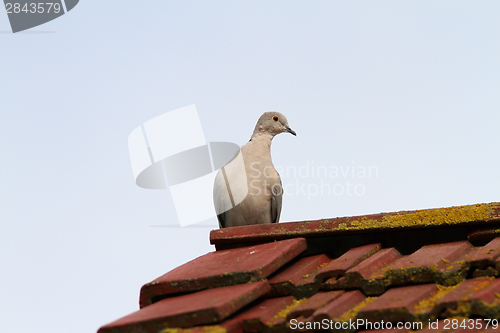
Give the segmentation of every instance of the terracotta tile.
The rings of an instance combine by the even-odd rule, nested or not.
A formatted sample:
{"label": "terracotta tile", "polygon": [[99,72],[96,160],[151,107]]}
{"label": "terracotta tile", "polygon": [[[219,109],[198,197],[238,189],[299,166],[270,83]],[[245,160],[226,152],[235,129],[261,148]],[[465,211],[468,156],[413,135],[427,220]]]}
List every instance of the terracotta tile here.
{"label": "terracotta tile", "polygon": [[458,259],[468,252],[472,248],[469,242],[463,241],[459,242],[440,244],[426,245],[412,254],[401,259],[394,263],[392,267],[396,269],[400,268],[403,269],[418,267],[435,266],[439,269],[446,268],[447,264]]}
{"label": "terracotta tile", "polygon": [[[98,333],[170,333],[175,332],[198,333],[223,331],[227,333],[272,332],[290,332],[290,319],[296,319],[302,323],[315,323],[325,319],[337,322],[341,320],[404,321],[423,320],[462,315],[485,318],[500,318],[500,278],[470,279],[479,276],[498,276],[500,271],[500,236],[481,247],[472,247],[467,241],[426,245],[415,251],[417,247],[425,244],[459,240],[467,236],[471,239],[484,240],[500,234],[500,203],[493,203],[407,212],[389,213],[311,221],[228,228],[211,232],[211,242],[217,246],[218,251],[203,256],[173,270],[143,287],[140,300],[142,309],[101,328]],[[326,253],[334,246],[335,256],[345,253],[335,260],[323,254],[296,259],[307,247],[305,239],[296,237],[308,237],[311,253]],[[404,253],[413,253],[404,257],[394,248],[381,249],[379,244],[351,248],[360,241],[394,246]],[[408,330],[370,330],[367,325],[362,332],[376,333]],[[271,298],[270,288],[275,294],[287,297]],[[429,237],[410,237],[415,232]],[[229,250],[220,250],[223,246],[234,247]],[[315,331],[307,327],[299,332]],[[273,282],[272,287],[266,282],[266,278]],[[485,332],[500,331],[500,329],[489,329]],[[441,327],[432,331],[438,333],[442,331]],[[418,332],[430,332],[431,327]],[[393,288],[405,284],[412,284],[405,287]],[[442,226],[439,233],[435,226]],[[436,286],[445,283],[448,287]]]}
{"label": "terracotta tile", "polygon": [[361,309],[358,314],[358,318],[365,319],[373,322],[382,320],[395,322],[414,321],[417,317],[415,307],[423,300],[430,297],[438,291],[436,284],[427,284],[425,285],[418,285],[394,288],[390,289],[366,306]]}
{"label": "terracotta tile", "polygon": [[340,277],[338,278],[332,278],[328,279],[323,283],[320,285],[320,289],[323,290],[337,290],[348,289],[352,289],[350,285],[346,283],[348,282],[347,281],[345,277]]}
{"label": "terracotta tile", "polygon": [[481,226],[476,227],[472,226],[468,232],[467,236],[469,241],[474,242],[472,241],[486,240],[493,239],[496,237],[500,236],[500,229],[498,225],[494,225],[489,228],[485,228]]}
{"label": "terracotta tile", "polygon": [[189,327],[216,323],[223,320],[244,306],[250,303],[269,291],[270,287],[267,281],[261,281],[253,283],[210,289],[190,294],[168,298],[159,301],[140,310],[104,326],[99,329],[98,333],[140,333],[148,332],[155,333],[167,327]]}
{"label": "terracotta tile", "polygon": [[403,257],[395,248],[387,248],[379,251],[373,255],[347,271],[345,274],[345,280],[340,279],[340,280],[336,282],[332,279],[326,281],[322,287],[322,289],[342,289],[347,288],[351,289],[358,288],[362,289],[365,294],[370,296],[382,294],[391,281],[384,280],[384,269],[391,264]]}
{"label": "terracotta tile", "polygon": [[[241,320],[242,322],[242,327],[245,332],[263,332],[271,322],[275,325],[282,323],[284,328],[286,314],[279,316],[280,313],[294,304],[294,300],[292,296],[285,297],[282,297],[266,299],[262,301],[247,311],[237,316],[236,319]],[[276,320],[277,317],[281,318],[282,320]]]}
{"label": "terracotta tile", "polygon": [[282,269],[282,271],[277,272],[276,275],[271,277],[269,281],[272,287],[272,291],[271,295],[280,296],[292,295],[297,298],[302,298],[309,297],[318,291],[319,287],[319,283],[315,279],[317,271],[325,264],[329,263],[332,259],[330,257],[324,254],[320,254],[303,258]]}
{"label": "terracotta tile", "polygon": [[373,255],[381,249],[380,244],[372,244],[353,248],[351,249],[338,258],[333,260],[327,265],[320,270],[316,277],[316,279],[322,282],[327,279],[333,277],[337,278],[343,276],[346,271]]}
{"label": "terracotta tile", "polygon": [[286,297],[281,297],[264,299],[254,306],[238,316],[241,319],[245,321],[257,318],[263,321],[268,321],[281,311],[294,303],[294,298],[291,296],[284,296]]}
{"label": "terracotta tile", "polygon": [[395,248],[386,248],[388,249],[383,249],[373,255],[347,271],[345,275],[347,280],[354,282],[355,281],[370,280],[368,279],[374,278],[378,271],[383,268],[399,259],[403,257]]}
{"label": "terracotta tile", "polygon": [[418,283],[435,282],[447,285],[456,284],[464,279],[467,271],[463,263],[457,260],[463,258],[472,247],[470,243],[466,241],[458,242],[429,245],[424,246],[412,254],[404,257],[391,264],[388,269],[384,272],[384,276],[393,281],[393,285],[411,283]]}
{"label": "terracotta tile", "polygon": [[439,313],[440,317],[465,316],[463,317],[479,316],[486,318],[500,318],[500,279],[495,279],[490,276],[485,278],[480,278],[467,280],[454,287],[450,287],[453,289],[440,299],[436,301],[434,312]]}
{"label": "terracotta tile", "polygon": [[466,280],[454,286],[445,287],[443,286],[439,286],[439,292],[429,301],[425,305],[421,310],[429,313],[432,320],[436,319],[437,317],[442,318],[461,316],[468,317],[472,315],[469,300],[476,292],[484,288],[492,281],[491,278],[483,278],[477,279]]}
{"label": "terracotta tile", "polygon": [[300,316],[307,317],[311,316],[316,310],[326,305],[335,299],[341,296],[345,291],[334,291],[332,292],[319,292],[303,302],[288,313],[287,318],[288,322],[291,319],[296,318]]}
{"label": "terracotta tile", "polygon": [[216,333],[220,332],[229,333],[245,333],[241,327],[241,322],[234,320],[226,320],[225,322],[218,325],[207,325],[188,328],[165,328],[157,333],[210,333],[208,332]]}
{"label": "terracotta tile", "polygon": [[495,259],[500,258],[500,237],[497,237],[484,246],[474,248],[464,257],[464,261],[469,264],[473,265],[474,267],[478,267],[482,269],[487,266],[494,265]]}
{"label": "terracotta tile", "polygon": [[[286,328],[287,322],[285,317],[278,314],[278,315],[270,319],[269,321],[265,322],[266,328],[264,331],[267,331],[270,327],[271,331],[281,331]],[[259,333],[261,332],[263,331],[259,331]]]}
{"label": "terracotta tile", "polygon": [[251,282],[262,280],[307,249],[305,238],[297,238],[282,241],[228,250],[212,252],[191,261],[167,273],[142,287],[140,297],[140,306],[144,307],[168,295],[196,291],[205,289]]}
{"label": "terracotta tile", "polygon": [[332,219],[325,219],[312,221],[294,222],[288,222],[275,224],[261,225],[253,225],[212,230],[210,233],[210,243],[214,245],[236,244],[240,243],[270,241],[277,239],[283,239],[299,237],[318,236],[325,236],[345,233],[341,225],[348,223],[351,218],[334,218]]}
{"label": "terracotta tile", "polygon": [[494,266],[496,273],[497,271],[497,277],[500,273],[500,257],[496,259],[493,268]]}
{"label": "terracotta tile", "polygon": [[353,291],[347,291],[342,295],[326,305],[318,309],[314,312],[313,317],[315,321],[321,321],[325,319],[338,321],[341,316],[345,313],[364,301],[365,301],[366,297],[358,289]]}
{"label": "terracotta tile", "polygon": [[496,279],[482,289],[478,291],[472,296],[469,297],[470,300],[476,300],[484,302],[482,303],[490,304],[494,302],[495,301],[500,301],[500,279]]}
{"label": "terracotta tile", "polygon": [[[270,314],[260,318],[246,319],[243,322],[242,327],[246,333],[269,332],[288,332],[288,326],[290,322],[286,318],[288,313],[301,304],[304,300],[297,300],[293,299],[292,303],[285,307],[280,310],[279,312]],[[298,318],[299,319],[304,320],[303,316]]]}
{"label": "terracotta tile", "polygon": [[473,224],[477,221],[493,223],[500,221],[500,203],[488,203],[455,207],[377,214],[299,222],[290,222],[266,225],[255,225],[212,230],[210,234],[210,242],[218,247],[220,245],[260,242],[299,237],[321,237],[334,235],[351,234],[376,230],[380,231],[385,230],[419,229],[425,227],[448,226],[465,226]]}
{"label": "terracotta tile", "polygon": [[[243,328],[242,330],[241,322],[236,320],[226,320],[225,322],[219,325],[218,326],[224,330],[226,331],[223,333],[244,333]],[[200,333],[205,333],[210,332],[210,330],[205,328],[204,330],[200,330]],[[217,331],[218,330],[212,329],[212,332],[216,333]]]}
{"label": "terracotta tile", "polygon": [[487,287],[495,279],[491,278],[480,278],[476,279],[469,279],[464,281],[452,288],[452,290],[441,298],[435,302],[440,305],[447,305],[454,304],[461,301],[468,301],[474,298],[477,293]]}
{"label": "terracotta tile", "polygon": [[469,270],[473,273],[472,274],[468,273],[474,278],[486,277],[490,277],[499,276],[500,268],[500,266],[499,268],[496,261],[493,265],[484,267],[483,269],[479,268],[472,268]]}
{"label": "terracotta tile", "polygon": [[366,295],[373,296],[382,294],[387,288],[394,281],[390,279],[384,279],[384,273],[388,265],[389,265],[403,257],[395,248],[389,248],[387,249],[382,249],[345,272],[345,277],[335,278],[331,278],[325,281],[321,286],[321,290],[359,289],[362,289]]}

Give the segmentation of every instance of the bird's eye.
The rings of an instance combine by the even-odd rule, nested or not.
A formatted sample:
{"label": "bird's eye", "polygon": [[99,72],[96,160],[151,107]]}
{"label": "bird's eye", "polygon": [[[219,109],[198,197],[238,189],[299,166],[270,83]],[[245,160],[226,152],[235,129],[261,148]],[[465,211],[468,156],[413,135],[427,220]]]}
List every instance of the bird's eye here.
{"label": "bird's eye", "polygon": [[278,116],[273,116],[273,120],[277,122],[279,120]]}

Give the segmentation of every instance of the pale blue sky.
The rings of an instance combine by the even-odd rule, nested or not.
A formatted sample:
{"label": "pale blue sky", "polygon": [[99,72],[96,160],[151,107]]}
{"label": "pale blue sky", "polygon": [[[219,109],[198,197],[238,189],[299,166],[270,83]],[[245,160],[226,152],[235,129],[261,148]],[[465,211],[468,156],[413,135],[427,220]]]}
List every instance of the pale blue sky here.
{"label": "pale blue sky", "polygon": [[[0,288],[0,325],[5,332],[94,332],[100,326],[138,309],[139,287],[171,269],[213,249],[208,240],[210,228],[155,228],[150,225],[179,224],[169,191],[143,190],[134,184],[126,141],[131,130],[162,113],[195,103],[208,141],[247,142],[262,111],[278,110],[285,114],[298,137],[282,134],[273,141],[273,161],[284,170],[310,170],[321,166],[339,169],[373,167],[379,172],[370,176],[313,177],[284,172],[282,179],[287,191],[283,201],[282,222],[500,201],[500,160],[498,156],[500,112],[500,1],[432,1],[200,2],[136,2],[83,0],[67,15],[23,33],[11,34],[7,14],[0,15]],[[342,195],[314,192],[322,187],[346,188]],[[347,195],[348,183],[364,190],[362,195]]]}

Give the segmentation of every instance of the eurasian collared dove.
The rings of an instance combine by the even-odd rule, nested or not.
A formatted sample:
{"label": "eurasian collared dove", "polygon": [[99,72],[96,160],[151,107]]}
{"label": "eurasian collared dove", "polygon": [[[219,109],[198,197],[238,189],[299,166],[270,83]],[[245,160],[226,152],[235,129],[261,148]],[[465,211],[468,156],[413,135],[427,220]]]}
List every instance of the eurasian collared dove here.
{"label": "eurasian collared dove", "polygon": [[264,113],[259,119],[249,142],[240,148],[240,152],[218,172],[215,179],[213,192],[214,204],[218,219],[220,228],[245,225],[278,223],[282,206],[282,186],[280,176],[272,164],[270,148],[273,137],[279,133],[288,132],[297,135],[289,126],[286,117],[281,113],[273,111]]}

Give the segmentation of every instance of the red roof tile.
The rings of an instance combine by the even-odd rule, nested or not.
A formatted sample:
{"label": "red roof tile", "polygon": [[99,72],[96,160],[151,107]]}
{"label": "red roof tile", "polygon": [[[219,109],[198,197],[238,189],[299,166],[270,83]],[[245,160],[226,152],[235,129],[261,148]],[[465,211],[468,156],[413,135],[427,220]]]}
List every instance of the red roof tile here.
{"label": "red roof tile", "polygon": [[160,297],[168,295],[196,291],[221,286],[225,286],[262,280],[295,257],[307,249],[306,241],[302,238],[297,238],[231,250],[212,252],[191,261],[173,270],[143,286],[140,295],[140,306],[144,307],[152,303]]}
{"label": "red roof tile", "polygon": [[[125,333],[136,332],[179,333],[224,332],[228,333],[314,331],[323,323],[334,325],[349,325],[343,332],[409,332],[409,328],[397,328],[390,330],[371,330],[373,323],[387,322],[392,323],[402,322],[408,325],[436,324],[440,327],[426,327],[419,332],[444,332],[445,319],[461,317],[483,325],[475,331],[496,332],[500,329],[483,326],[488,319],[500,320],[500,238],[494,230],[500,229],[500,204],[494,203],[420,211],[383,214],[328,220],[230,228],[211,232],[211,239],[218,250],[187,263],[144,286],[141,291],[141,309],[101,328],[98,333]],[[357,322],[364,323],[354,329],[350,325]],[[457,332],[464,329],[458,326],[451,331]],[[293,331],[292,323],[301,327]]]}
{"label": "red roof tile", "polygon": [[500,257],[500,236],[492,240],[486,245],[482,247],[474,249],[468,253],[468,255],[464,258],[465,262],[473,265],[476,267],[483,268],[490,265],[494,265],[496,259]]}
{"label": "red roof tile", "polygon": [[453,304],[455,306],[457,302],[464,301],[470,301],[478,292],[488,286],[491,282],[495,280],[492,276],[491,278],[484,278],[470,279],[462,282],[451,289],[446,295],[439,299],[436,303],[442,306],[444,305],[448,306]]}
{"label": "red roof tile", "polygon": [[272,288],[272,296],[277,296],[292,295],[298,298],[308,297],[318,291],[319,287],[319,283],[314,278],[323,265],[330,262],[331,258],[324,254],[320,255],[306,257],[299,260],[292,265],[287,267],[269,280]]}
{"label": "red roof tile", "polygon": [[363,293],[358,290],[349,291],[341,295],[341,296],[325,306],[318,308],[314,313],[312,318],[316,321],[321,321],[325,319],[331,320],[340,321],[341,316],[347,313],[347,312],[366,300],[366,298]]}
{"label": "red roof tile", "polygon": [[[351,288],[360,288],[368,295],[377,295],[382,293],[385,288],[381,281],[376,281],[384,278],[380,273],[384,267],[387,267],[402,257],[402,255],[394,248],[386,248],[388,249],[383,249],[354,267],[348,270],[345,275],[346,281],[345,285]],[[381,290],[377,289],[380,285]]]}
{"label": "red roof tile", "polygon": [[391,265],[393,269],[408,269],[433,266],[437,269],[443,269],[447,267],[447,263],[455,261],[466,253],[471,249],[471,244],[465,240],[461,242],[430,245],[423,247],[414,253],[399,260]]}
{"label": "red roof tile", "polygon": [[320,292],[307,299],[288,313],[287,318],[288,322],[291,319],[296,318],[300,316],[307,317],[311,316],[316,310],[323,307],[332,301],[336,299],[342,295],[345,291],[333,291],[331,292]]}
{"label": "red roof tile", "polygon": [[487,304],[488,305],[500,305],[500,279],[496,279],[493,281],[483,289],[482,289],[478,291],[474,295],[470,297],[470,300],[477,300]]}
{"label": "red roof tile", "polygon": [[348,251],[338,258],[333,260],[327,265],[321,268],[321,269],[318,273],[316,278],[321,281],[331,277],[338,278],[344,275],[346,271],[368,258],[380,250],[381,246],[380,244],[371,244],[364,246],[353,248]]}
{"label": "red roof tile", "polygon": [[345,234],[358,234],[364,232],[381,232],[389,230],[399,230],[403,229],[410,230],[425,228],[431,228],[447,226],[482,226],[489,223],[500,223],[500,203],[490,203],[455,207],[379,214],[318,220],[316,221],[295,222],[227,228],[212,230],[210,234],[210,242],[215,245],[236,244],[242,244],[254,242],[260,242],[299,237],[321,237]]}
{"label": "red roof tile", "polygon": [[425,246],[412,254],[401,258],[389,266],[386,274],[396,276],[400,284],[404,284],[410,282],[424,283],[429,282],[436,282],[447,285],[457,283],[465,278],[462,268],[462,264],[458,262],[472,247],[470,243],[466,241],[452,243],[438,244]]}
{"label": "red roof tile", "polygon": [[149,306],[145,307],[140,310],[102,327],[97,333],[132,332],[156,332],[166,327],[190,327],[200,325],[217,323],[224,319],[246,305],[263,295],[271,289],[267,281],[261,281],[248,284],[243,284],[206,290],[195,293],[163,299]]}
{"label": "red roof tile", "polygon": [[423,299],[428,298],[438,290],[436,284],[428,284],[424,285],[416,285],[394,288],[389,290],[364,307],[359,311],[358,318],[364,319],[375,322],[385,321],[398,322],[403,322],[414,321],[418,319],[417,312],[417,307]]}
{"label": "red roof tile", "polygon": [[287,297],[281,297],[266,299],[262,301],[239,316],[238,318],[242,323],[242,327],[245,332],[261,332],[268,326],[275,325],[280,322],[279,317],[284,321],[284,316],[278,316],[279,313],[294,303],[293,297],[289,296]]}

